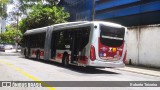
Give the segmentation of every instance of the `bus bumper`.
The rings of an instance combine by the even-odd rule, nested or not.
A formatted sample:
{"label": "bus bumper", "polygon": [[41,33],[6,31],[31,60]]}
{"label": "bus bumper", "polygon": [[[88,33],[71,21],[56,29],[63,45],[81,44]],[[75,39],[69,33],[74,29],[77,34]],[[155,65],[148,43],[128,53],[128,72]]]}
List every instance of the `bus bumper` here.
{"label": "bus bumper", "polygon": [[89,61],[91,62],[87,65],[89,66],[100,67],[104,67],[117,68],[122,68],[126,65],[122,62],[124,61],[119,61],[105,62],[100,60],[96,60],[94,61]]}

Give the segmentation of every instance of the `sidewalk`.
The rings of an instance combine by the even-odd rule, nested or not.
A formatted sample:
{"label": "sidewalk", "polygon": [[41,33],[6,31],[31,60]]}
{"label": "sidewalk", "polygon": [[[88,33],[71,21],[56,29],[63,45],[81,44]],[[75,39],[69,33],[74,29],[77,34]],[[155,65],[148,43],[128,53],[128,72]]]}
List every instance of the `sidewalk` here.
{"label": "sidewalk", "polygon": [[21,55],[20,52],[20,51],[19,49],[17,53],[15,49],[11,49],[13,50],[5,50],[5,52],[0,52],[0,56],[17,56]]}
{"label": "sidewalk", "polygon": [[139,66],[127,65],[123,68],[115,68],[118,70],[126,71],[136,73],[147,75],[153,76],[160,77],[160,69],[156,68],[145,67]]}

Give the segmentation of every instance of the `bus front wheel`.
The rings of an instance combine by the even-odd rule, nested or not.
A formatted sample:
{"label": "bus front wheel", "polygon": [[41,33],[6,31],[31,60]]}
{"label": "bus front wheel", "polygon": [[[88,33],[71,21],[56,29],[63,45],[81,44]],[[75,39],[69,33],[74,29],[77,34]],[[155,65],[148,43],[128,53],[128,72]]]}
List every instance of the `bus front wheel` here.
{"label": "bus front wheel", "polygon": [[24,53],[25,58],[27,58],[27,53],[25,48]]}
{"label": "bus front wheel", "polygon": [[36,60],[40,60],[40,54],[39,49],[36,54]]}

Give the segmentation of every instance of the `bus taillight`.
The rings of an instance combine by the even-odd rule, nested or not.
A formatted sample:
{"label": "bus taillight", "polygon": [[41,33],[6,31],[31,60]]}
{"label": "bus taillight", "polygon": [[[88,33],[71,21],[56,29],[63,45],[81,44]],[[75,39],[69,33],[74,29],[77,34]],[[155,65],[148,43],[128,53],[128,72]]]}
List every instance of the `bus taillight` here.
{"label": "bus taillight", "polygon": [[91,44],[90,51],[90,58],[93,62],[96,58],[95,51],[95,47],[92,45]]}

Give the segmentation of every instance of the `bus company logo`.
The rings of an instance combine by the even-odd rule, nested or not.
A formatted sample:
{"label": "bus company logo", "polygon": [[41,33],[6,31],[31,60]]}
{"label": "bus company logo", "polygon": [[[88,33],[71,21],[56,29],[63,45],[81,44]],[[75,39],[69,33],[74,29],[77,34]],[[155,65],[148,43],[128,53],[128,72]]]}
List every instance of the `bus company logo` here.
{"label": "bus company logo", "polygon": [[12,87],[11,84],[11,82],[2,82],[2,87]]}
{"label": "bus company logo", "polygon": [[108,49],[106,47],[102,47],[101,49],[102,51],[106,51]]}
{"label": "bus company logo", "polygon": [[110,47],[108,52],[112,52],[112,48]]}

